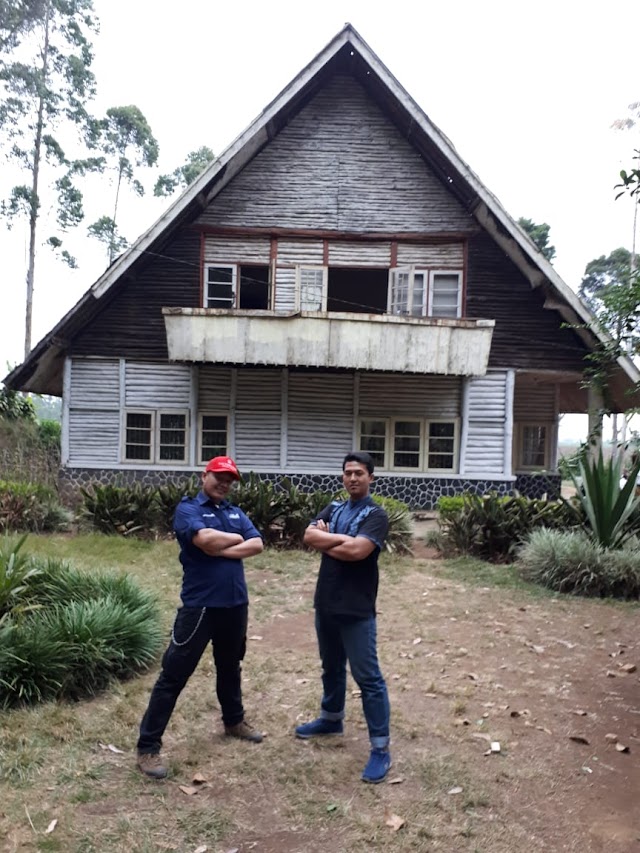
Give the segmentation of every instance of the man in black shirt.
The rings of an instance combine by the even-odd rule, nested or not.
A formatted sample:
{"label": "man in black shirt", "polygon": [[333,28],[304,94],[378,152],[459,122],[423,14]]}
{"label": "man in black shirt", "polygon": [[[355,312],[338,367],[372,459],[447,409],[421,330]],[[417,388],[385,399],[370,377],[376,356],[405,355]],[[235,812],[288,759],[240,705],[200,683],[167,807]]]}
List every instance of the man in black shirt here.
{"label": "man in black shirt", "polygon": [[349,495],[348,501],[335,501],[325,508],[305,531],[304,543],[322,553],[314,602],[319,650],[323,668],[323,695],[319,718],[296,727],[296,735],[304,739],[323,735],[342,734],[346,691],[346,660],[361,691],[363,709],[369,732],[371,753],[362,775],[363,782],[378,783],[384,779],[391,765],[389,727],[390,710],[386,684],[379,668],[376,643],[376,614],[375,607],[378,585],[378,555],[388,531],[387,513],[371,499],[369,492],[374,470],[373,459],[367,452],[352,452],[343,461],[343,483]]}

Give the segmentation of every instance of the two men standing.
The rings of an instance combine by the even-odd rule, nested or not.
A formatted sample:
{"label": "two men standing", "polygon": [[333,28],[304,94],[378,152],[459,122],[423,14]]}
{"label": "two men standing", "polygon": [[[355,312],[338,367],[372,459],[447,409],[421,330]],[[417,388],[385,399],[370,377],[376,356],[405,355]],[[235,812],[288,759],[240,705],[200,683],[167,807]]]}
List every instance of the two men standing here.
{"label": "two men standing", "polygon": [[[226,735],[258,743],[263,737],[244,720],[241,689],[241,664],[246,648],[248,598],[242,559],[260,553],[264,547],[259,533],[244,513],[226,500],[231,484],[241,476],[230,457],[216,457],[209,462],[202,477],[202,490],[194,499],[184,498],[177,507],[174,523],[183,568],[182,599],[160,673],[141,724],[137,747],[139,770],[154,778],[163,778],[168,774],[160,755],[161,741],[179,695],[195,669],[208,643],[212,642],[216,673],[216,688]],[[359,687],[371,745],[371,753],[361,779],[374,784],[384,779],[391,764],[389,749],[389,699],[377,658],[375,605],[378,586],[378,557],[388,530],[388,516],[369,496],[374,467],[370,454],[355,452],[344,457],[342,480],[350,498],[330,503],[310,524],[303,542],[322,554],[314,602],[319,650],[323,668],[323,693],[319,718],[296,728],[296,736],[304,739],[342,733],[346,693],[346,661]]]}

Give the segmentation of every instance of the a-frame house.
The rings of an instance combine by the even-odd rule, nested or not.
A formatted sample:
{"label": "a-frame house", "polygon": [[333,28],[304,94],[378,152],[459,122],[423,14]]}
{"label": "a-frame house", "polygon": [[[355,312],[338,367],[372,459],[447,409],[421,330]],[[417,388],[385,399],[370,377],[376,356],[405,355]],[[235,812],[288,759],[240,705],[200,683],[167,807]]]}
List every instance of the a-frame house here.
{"label": "a-frame house", "polygon": [[[219,452],[234,455],[241,470],[274,479],[285,473],[304,488],[335,488],[343,454],[356,447],[371,451],[377,463],[377,490],[419,507],[431,507],[440,495],[491,489],[535,495],[556,488],[557,425],[561,412],[597,412],[598,400],[584,388],[585,359],[603,337],[591,328],[589,312],[350,24],[341,31],[128,251],[119,257],[6,381],[10,387],[63,396],[63,485],[134,480],[153,483],[184,479]],[[640,379],[632,362],[620,358],[608,388],[613,407],[630,408],[628,392]]]}

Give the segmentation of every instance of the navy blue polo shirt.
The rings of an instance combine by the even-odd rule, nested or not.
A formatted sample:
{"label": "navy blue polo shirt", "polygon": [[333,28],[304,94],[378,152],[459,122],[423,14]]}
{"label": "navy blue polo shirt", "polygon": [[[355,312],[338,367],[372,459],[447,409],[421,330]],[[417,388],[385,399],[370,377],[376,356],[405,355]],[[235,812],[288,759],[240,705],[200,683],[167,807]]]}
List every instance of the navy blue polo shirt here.
{"label": "navy blue polo shirt", "polygon": [[180,561],[183,567],[183,579],[181,597],[183,604],[188,607],[233,607],[248,603],[248,596],[242,560],[208,555],[192,543],[193,538],[198,531],[209,528],[230,533],[240,533],[245,541],[261,535],[243,511],[226,500],[217,505],[202,491],[194,498],[183,497],[177,507],[174,518],[174,530],[180,546]]}

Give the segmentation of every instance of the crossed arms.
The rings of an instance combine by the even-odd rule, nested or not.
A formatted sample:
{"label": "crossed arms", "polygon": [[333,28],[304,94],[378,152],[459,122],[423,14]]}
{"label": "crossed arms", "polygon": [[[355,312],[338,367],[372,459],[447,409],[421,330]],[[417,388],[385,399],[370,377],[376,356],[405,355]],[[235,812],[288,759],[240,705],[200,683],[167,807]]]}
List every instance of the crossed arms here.
{"label": "crossed arms", "polygon": [[236,559],[243,559],[261,553],[263,549],[263,540],[258,536],[245,540],[241,534],[229,533],[209,528],[198,530],[191,542],[208,555]]}
{"label": "crossed arms", "polygon": [[374,542],[363,536],[351,536],[344,534],[330,533],[326,521],[319,520],[307,528],[304,535],[304,544],[312,548],[344,561],[359,561],[370,555],[376,546]]}

